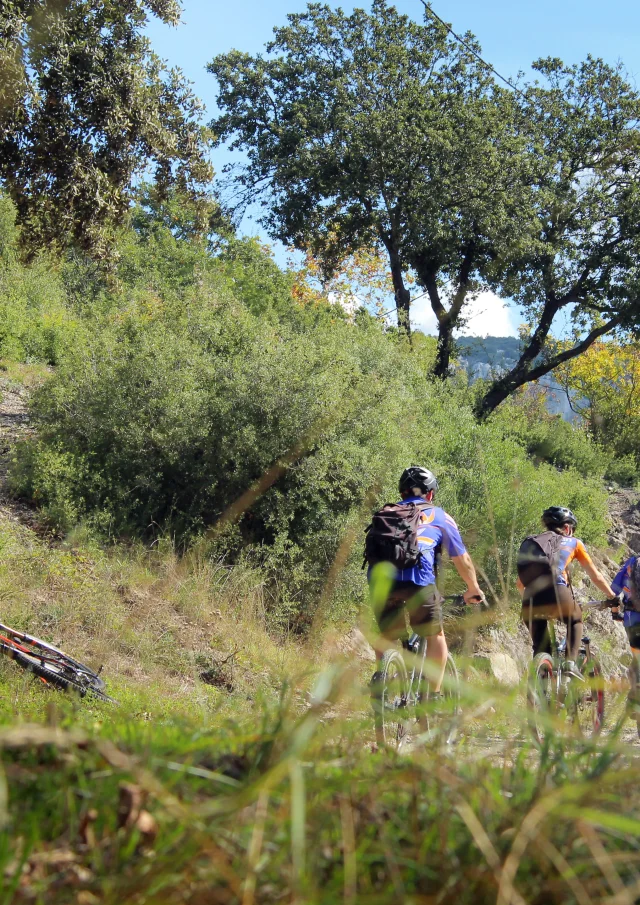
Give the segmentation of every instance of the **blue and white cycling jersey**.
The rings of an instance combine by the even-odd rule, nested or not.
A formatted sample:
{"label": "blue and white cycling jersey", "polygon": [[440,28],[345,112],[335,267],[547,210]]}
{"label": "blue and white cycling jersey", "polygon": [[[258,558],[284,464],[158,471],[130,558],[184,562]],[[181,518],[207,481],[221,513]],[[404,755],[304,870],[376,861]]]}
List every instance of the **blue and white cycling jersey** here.
{"label": "blue and white cycling jersey", "polygon": [[[625,604],[631,601],[631,575],[638,559],[639,558],[634,556],[628,559],[623,565],[612,582],[611,586],[616,594],[622,593]],[[640,612],[625,609],[624,616],[624,623],[625,627],[629,627],[640,624]]]}

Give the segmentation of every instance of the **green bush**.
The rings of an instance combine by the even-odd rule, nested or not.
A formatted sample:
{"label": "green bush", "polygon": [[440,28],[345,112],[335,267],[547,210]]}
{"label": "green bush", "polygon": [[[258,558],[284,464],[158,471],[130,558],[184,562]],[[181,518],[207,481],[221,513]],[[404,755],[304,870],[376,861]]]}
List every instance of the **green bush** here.
{"label": "green bush", "polygon": [[8,198],[0,193],[0,357],[21,361],[38,361],[53,365],[59,360],[61,351],[75,342],[81,326],[68,310],[62,280],[50,261],[43,257],[28,265],[22,263],[18,258],[14,208]]}
{"label": "green bush", "polygon": [[638,461],[637,454],[629,454],[613,458],[608,463],[605,475],[606,479],[612,481],[625,487],[635,487],[640,481],[640,469],[638,465]]}
{"label": "green bush", "polygon": [[[458,519],[491,584],[500,592],[508,583],[513,550],[522,535],[536,528],[543,506],[560,501],[578,510],[587,541],[603,533],[602,493],[574,470],[560,472],[548,464],[534,465],[518,437],[506,436],[501,423],[476,424],[464,388],[432,386],[425,381],[422,358],[411,354],[370,317],[351,325],[327,307],[319,320],[300,314],[285,293],[278,302],[282,317],[266,319],[230,295],[227,279],[211,273],[200,290],[164,301],[155,294],[133,293],[126,304],[98,323],[90,340],[68,348],[54,378],[34,395],[32,410],[39,437],[22,445],[12,472],[15,491],[42,503],[51,520],[67,530],[82,519],[108,534],[150,537],[167,532],[183,547],[197,538],[233,559],[241,557],[262,568],[277,600],[276,619],[295,626],[308,623],[342,539],[350,532],[355,539],[346,569],[331,590],[333,614],[347,614],[363,596],[360,535],[373,507],[396,495],[397,474],[410,462],[421,461],[433,467],[442,481],[441,503]],[[233,502],[266,475],[265,490],[241,518],[235,531],[212,537],[209,531]]]}
{"label": "green bush", "polygon": [[533,459],[549,463],[559,468],[572,468],[589,477],[601,478],[605,472],[609,456],[591,438],[585,427],[579,422],[575,424],[566,421],[559,415],[553,415],[547,412],[544,395],[527,390],[504,403],[493,416],[507,435],[515,438],[522,444]]}

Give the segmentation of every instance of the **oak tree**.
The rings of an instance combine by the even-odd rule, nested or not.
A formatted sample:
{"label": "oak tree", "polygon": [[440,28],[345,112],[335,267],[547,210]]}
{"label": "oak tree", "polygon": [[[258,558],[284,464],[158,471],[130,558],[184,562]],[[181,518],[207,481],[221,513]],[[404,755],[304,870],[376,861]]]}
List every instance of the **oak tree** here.
{"label": "oak tree", "polygon": [[582,64],[568,67],[555,58],[534,63],[543,81],[529,86],[520,98],[523,131],[528,135],[533,189],[527,220],[514,223],[514,244],[495,268],[495,288],[518,303],[526,321],[521,354],[515,366],[492,384],[478,405],[478,414],[483,418],[520,386],[538,379],[585,352],[604,335],[640,330],[640,94],[628,83],[621,66],[612,67],[590,57]]}
{"label": "oak tree", "polygon": [[436,22],[415,23],[381,0],[375,0],[370,14],[358,9],[351,15],[312,3],[305,14],[291,15],[287,27],[277,29],[265,56],[233,52],[216,57],[209,67],[220,84],[218,104],[223,112],[211,125],[221,141],[231,139],[231,148],[246,152],[247,164],[231,167],[239,202],[261,200],[265,208],[264,223],[274,237],[314,255],[330,276],[353,253],[376,246],[388,257],[400,329],[410,334],[410,291],[405,274],[412,272],[427,292],[439,326],[439,351],[436,370],[442,377],[448,372],[453,332],[464,320],[464,306],[470,294],[484,285],[483,269],[510,238],[512,220],[527,190],[518,174],[522,161],[523,139],[512,126],[514,103],[508,91],[499,90],[486,68],[469,49],[450,39],[446,29]]}
{"label": "oak tree", "polygon": [[[526,324],[520,358],[509,372],[498,377],[478,401],[477,415],[484,418],[512,392],[586,350],[600,336],[639,325],[638,276],[640,217],[638,187],[640,98],[619,68],[591,59],[569,68],[556,59],[535,63],[540,80],[512,91],[498,87],[489,68],[478,59],[472,35],[458,43],[427,12],[424,24],[414,23],[381,0],[375,0],[370,14],[358,9],[349,16],[316,3],[277,30],[265,57],[233,52],[218,57],[209,65],[220,86],[218,102],[223,113],[211,124],[220,138],[246,153],[246,163],[233,166],[231,174],[240,203],[261,200],[265,208],[264,222],[272,235],[313,254],[330,274],[355,251],[376,245],[388,255],[400,328],[410,333],[410,295],[405,275],[412,272],[429,299],[438,324],[438,353],[433,373],[442,378],[448,374],[454,330],[463,326],[472,294],[488,286],[519,307]],[[559,350],[557,333],[573,338]]]}
{"label": "oak tree", "polygon": [[98,257],[107,255],[115,228],[122,222],[129,207],[133,185],[140,175],[152,176],[160,190],[173,185],[195,200],[205,199],[212,172],[206,156],[210,136],[200,122],[201,106],[179,70],[168,70],[152,50],[143,30],[150,14],[170,24],[178,23],[180,8],[178,0],[5,0],[0,6],[0,183],[15,202],[25,244],[31,251],[43,246],[63,248],[73,244]]}

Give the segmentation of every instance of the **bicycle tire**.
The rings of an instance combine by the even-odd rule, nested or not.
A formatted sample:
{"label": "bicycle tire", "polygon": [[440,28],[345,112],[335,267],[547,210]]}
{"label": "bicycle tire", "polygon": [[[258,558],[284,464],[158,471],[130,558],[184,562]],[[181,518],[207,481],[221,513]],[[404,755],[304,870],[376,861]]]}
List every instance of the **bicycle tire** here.
{"label": "bicycle tire", "polygon": [[0,652],[8,656],[24,669],[43,679],[48,683],[63,690],[75,689],[83,698],[88,693],[110,703],[118,703],[106,693],[104,681],[92,670],[54,646],[38,639],[0,624],[0,631],[5,639],[0,641]]}
{"label": "bicycle tire", "polygon": [[530,669],[527,691],[527,702],[530,728],[536,743],[542,745],[546,736],[550,717],[555,714],[557,700],[555,687],[556,679],[552,658],[549,654],[541,653],[534,657]]}
{"label": "bicycle tire", "polygon": [[571,714],[576,726],[584,737],[596,737],[604,726],[605,708],[604,683],[601,669],[596,659],[592,656],[586,656],[578,664],[585,678],[585,685],[579,685],[572,679],[569,691],[572,698],[571,705]]}
{"label": "bicycle tire", "polygon": [[[428,733],[434,737],[439,736],[441,741],[446,745],[453,745],[458,737],[461,694],[459,674],[454,660],[450,652],[448,652],[442,685],[442,695],[444,699],[444,705],[439,713],[432,712],[429,707],[430,695],[429,690],[418,696],[418,707],[423,696],[425,705],[417,716],[423,733]],[[424,686],[428,688],[426,681]]]}
{"label": "bicycle tire", "polygon": [[63,651],[50,643],[0,623],[0,637],[2,634],[9,635],[11,640],[20,644],[26,644],[34,648],[38,648],[43,651],[49,656],[62,661],[70,667],[80,672],[99,679],[98,675],[92,670]]}
{"label": "bicycle tire", "polygon": [[443,682],[443,692],[447,705],[447,710],[452,712],[447,713],[448,724],[444,734],[444,741],[446,745],[453,745],[457,739],[459,726],[458,725],[461,708],[460,704],[461,694],[459,674],[451,653],[448,653]]}
{"label": "bicycle tire", "polygon": [[408,678],[407,669],[402,654],[393,648],[385,652],[381,661],[379,670],[375,673],[371,681],[375,728],[378,743],[387,747],[399,749],[407,735],[406,719],[401,719],[406,708],[408,689]]}

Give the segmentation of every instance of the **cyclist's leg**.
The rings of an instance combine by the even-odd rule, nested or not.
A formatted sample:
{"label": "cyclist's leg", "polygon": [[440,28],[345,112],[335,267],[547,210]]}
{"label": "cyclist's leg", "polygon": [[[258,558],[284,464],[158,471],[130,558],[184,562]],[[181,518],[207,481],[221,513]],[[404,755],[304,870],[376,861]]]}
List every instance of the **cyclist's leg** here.
{"label": "cyclist's leg", "polygon": [[575,662],[578,657],[583,635],[583,619],[581,607],[575,600],[572,591],[567,587],[561,586],[557,588],[558,598],[558,604],[562,620],[567,629],[566,659]]}
{"label": "cyclist's leg", "polygon": [[384,642],[393,642],[402,637],[406,630],[405,621],[405,613],[406,595],[397,590],[393,590],[383,608],[376,616],[379,633],[379,638],[374,645],[375,652],[378,660],[382,658],[387,646]]}
{"label": "cyclist's leg", "polygon": [[633,659],[628,671],[630,685],[630,689],[628,699],[631,710],[640,713],[640,623],[632,626],[625,626],[625,628],[630,645]]}
{"label": "cyclist's leg", "polygon": [[442,622],[442,598],[434,584],[420,589],[408,604],[410,624],[416,633],[427,638],[426,658],[427,662],[426,677],[431,692],[440,693],[447,661],[448,648]]}
{"label": "cyclist's leg", "polygon": [[524,600],[521,613],[521,617],[527,626],[531,636],[533,657],[540,653],[551,653],[551,645],[547,622],[549,617],[546,612],[543,614],[533,600]]}

